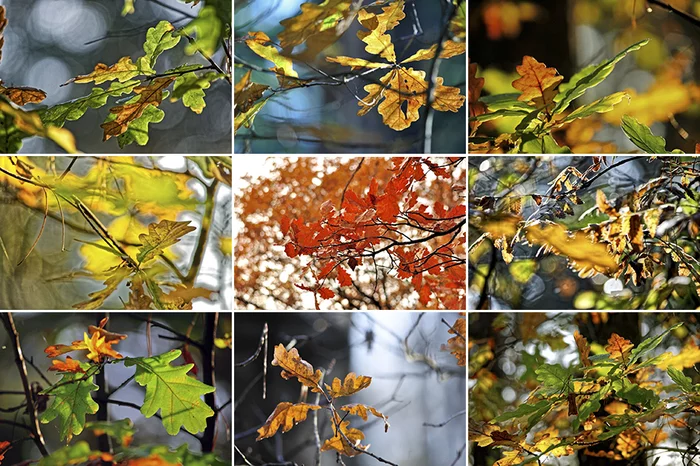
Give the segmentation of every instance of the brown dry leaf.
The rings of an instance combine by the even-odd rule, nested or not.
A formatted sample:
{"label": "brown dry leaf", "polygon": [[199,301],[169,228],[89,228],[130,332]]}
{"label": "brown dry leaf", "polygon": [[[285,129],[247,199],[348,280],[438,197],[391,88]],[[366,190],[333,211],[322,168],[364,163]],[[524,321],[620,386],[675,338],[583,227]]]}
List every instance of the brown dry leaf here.
{"label": "brown dry leaf", "polygon": [[[476,74],[478,66],[476,63],[470,63],[469,66],[468,91],[469,113],[469,117],[475,117],[486,113],[487,108],[485,104],[479,100],[485,81],[483,77],[476,78]],[[482,123],[478,121],[470,121],[470,129],[473,134],[480,125]]]}
{"label": "brown dry leaf", "polygon": [[[353,457],[363,453],[370,445],[361,445],[361,442],[364,438],[364,434],[359,429],[349,428],[349,421],[345,421],[341,422],[341,419],[337,413],[334,413],[335,422],[332,425],[334,436],[324,442],[321,451],[335,450],[339,453],[349,457]],[[338,423],[340,427],[340,433],[337,427]],[[352,444],[345,440],[346,437]]]}
{"label": "brown dry leaf", "polygon": [[141,116],[147,106],[151,105],[155,106],[159,106],[163,99],[163,92],[171,83],[175,81],[176,77],[155,78],[149,86],[142,85],[134,88],[134,92],[139,95],[138,100],[134,103],[117,106],[110,109],[110,113],[116,115],[116,119],[104,123],[100,125],[104,130],[104,141],[122,134],[128,129],[129,124]]}
{"label": "brown dry leaf", "polygon": [[104,317],[106,318],[102,319],[99,326],[95,326],[91,325],[87,328],[90,334],[97,333],[102,337],[105,337],[105,341],[110,342],[117,342],[126,339],[127,335],[110,332],[104,329],[104,328],[108,321],[108,317]]}
{"label": "brown dry leaf", "polygon": [[15,105],[23,106],[29,103],[41,103],[46,97],[46,93],[39,89],[28,87],[3,87],[0,80],[0,94],[7,96]]}
{"label": "brown dry leaf", "polygon": [[627,235],[629,243],[632,247],[633,252],[640,253],[644,248],[644,238],[641,214],[634,214],[629,216],[629,229]]}
{"label": "brown dry leaf", "polygon": [[396,63],[396,57],[393,43],[390,35],[385,33],[396,27],[401,20],[405,18],[404,7],[404,0],[398,0],[383,8],[381,14],[370,13],[365,9],[360,10],[358,16],[359,22],[370,31],[358,31],[357,35],[361,40],[367,44],[365,48],[367,52],[375,55],[379,55],[392,63]]}
{"label": "brown dry leaf", "polygon": [[249,70],[234,87],[234,116],[248,111],[270,86],[251,82],[250,78],[253,70]]}
{"label": "brown dry leaf", "polygon": [[280,366],[283,370],[281,375],[285,380],[295,376],[304,386],[310,387],[312,392],[323,393],[319,385],[322,375],[320,370],[314,371],[313,366],[299,356],[298,350],[294,348],[288,352],[282,344],[278,344],[274,350],[274,358],[271,364],[274,366]]}
{"label": "brown dry leaf", "polygon": [[604,349],[606,350],[612,359],[619,360],[624,360],[628,354],[634,346],[630,341],[626,339],[615,333],[614,332],[608,340],[608,345],[606,345]]}
{"label": "brown dry leaf", "polygon": [[353,404],[341,406],[340,410],[349,412],[360,417],[366,422],[368,418],[368,412],[372,414],[377,417],[382,419],[385,425],[385,432],[387,432],[390,425],[388,422],[388,417],[383,414],[375,409],[374,407],[361,404]]}
{"label": "brown dry leaf", "polygon": [[150,310],[153,302],[150,296],[145,293],[143,287],[143,280],[139,278],[135,278],[131,283],[129,296],[129,300],[125,305],[125,309],[130,310]]}
{"label": "brown dry leaf", "polygon": [[352,373],[347,374],[343,382],[338,378],[334,378],[331,386],[325,383],[325,387],[328,393],[331,398],[337,398],[343,396],[349,396],[366,388],[371,384],[371,377],[363,376],[357,376],[353,371]]}
{"label": "brown dry leaf", "polygon": [[306,420],[308,411],[321,409],[322,406],[304,403],[293,404],[288,402],[280,402],[273,412],[268,418],[263,426],[257,430],[258,434],[256,441],[271,437],[281,428],[283,433],[287,432],[300,422]]}
{"label": "brown dry leaf", "polygon": [[459,317],[455,322],[452,328],[448,329],[448,333],[456,336],[447,340],[447,349],[456,357],[458,366],[465,367],[466,365],[466,343],[465,339],[466,331],[466,319],[463,317]]}
{"label": "brown dry leaf", "polygon": [[575,341],[578,349],[581,362],[584,367],[588,367],[592,365],[592,363],[589,358],[591,348],[586,338],[577,331],[575,331],[574,336]]}
{"label": "brown dry leaf", "polygon": [[[439,57],[445,59],[460,55],[466,52],[466,42],[456,42],[451,40],[443,41]],[[423,49],[419,50],[408,58],[401,61],[401,64],[430,59],[434,58],[437,51],[437,44],[435,44],[427,49]]]}
{"label": "brown dry leaf", "polygon": [[616,217],[619,215],[616,209],[610,205],[607,201],[606,194],[601,190],[596,191],[596,203],[597,207],[601,213],[608,215],[612,217]]}
{"label": "brown dry leaf", "polygon": [[559,92],[556,88],[563,79],[557,72],[556,68],[549,68],[544,64],[539,62],[534,58],[530,56],[524,56],[522,65],[516,66],[516,70],[521,77],[511,83],[513,87],[523,92],[518,98],[519,101],[529,102],[533,101],[538,108],[545,108],[545,110],[553,104],[553,98]]}

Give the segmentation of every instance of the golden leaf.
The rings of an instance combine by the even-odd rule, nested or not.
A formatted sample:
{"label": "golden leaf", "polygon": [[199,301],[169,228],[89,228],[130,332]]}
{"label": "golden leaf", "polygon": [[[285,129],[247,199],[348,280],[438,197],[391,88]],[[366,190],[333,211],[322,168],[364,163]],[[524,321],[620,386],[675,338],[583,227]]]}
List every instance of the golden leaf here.
{"label": "golden leaf", "polygon": [[331,386],[325,383],[325,387],[328,393],[331,398],[337,398],[343,396],[348,396],[360,391],[369,386],[371,382],[371,377],[363,376],[358,376],[353,372],[346,375],[344,382],[343,382],[338,378],[334,378]]}
{"label": "golden leaf", "polygon": [[584,277],[590,276],[595,273],[612,274],[618,270],[619,264],[608,252],[606,244],[594,243],[589,240],[586,233],[579,231],[570,232],[560,224],[549,223],[542,227],[535,225],[526,228],[526,236],[529,243],[544,246],[546,251],[551,251],[559,255],[563,255],[569,259],[571,267]]}
{"label": "golden leaf", "polygon": [[281,428],[283,433],[289,431],[299,422],[306,420],[308,411],[321,409],[322,406],[304,403],[293,404],[288,402],[280,402],[270,416],[269,416],[264,425],[257,430],[258,434],[256,441],[271,437]]}
{"label": "golden leaf", "polygon": [[[286,49],[303,43],[313,36],[312,44],[307,43],[307,47],[309,47],[319,40],[319,37],[313,37],[326,32],[332,29],[336,38],[335,29],[339,22],[345,18],[352,2],[351,0],[326,0],[320,4],[308,3],[301,4],[301,14],[284,20],[279,23],[285,28],[278,35],[282,49]],[[323,45],[328,46],[331,42],[325,41]]]}
{"label": "golden leaf", "polygon": [[391,40],[391,36],[385,33],[396,27],[401,20],[405,18],[404,7],[404,0],[398,0],[383,8],[383,12],[379,15],[369,12],[365,9],[360,10],[358,16],[358,21],[370,31],[358,31],[357,35],[361,40],[367,44],[365,48],[367,52],[375,55],[379,55],[392,63],[396,62],[394,46]]}
{"label": "golden leaf", "polygon": [[[341,422],[341,419],[337,413],[333,413],[335,421],[332,425],[334,433],[333,437],[325,441],[321,448],[321,451],[335,450],[339,453],[349,457],[353,457],[358,455],[369,448],[369,445],[361,445],[361,442],[364,438],[364,434],[359,429],[349,428],[349,421],[345,421]],[[338,430],[338,423],[340,428],[340,433]],[[351,443],[344,439],[347,438]]]}
{"label": "golden leaf", "polygon": [[455,322],[452,328],[448,329],[448,333],[456,336],[447,340],[447,349],[456,357],[458,366],[466,367],[466,343],[465,339],[466,333],[466,319],[463,317],[459,317]]}
{"label": "golden leaf", "polygon": [[[438,58],[446,59],[466,53],[466,43],[462,42],[455,42],[451,40],[444,41]],[[428,49],[421,49],[411,56],[400,63],[402,64],[434,58],[437,51],[437,44],[435,44]]]}
{"label": "golden leaf", "polygon": [[673,355],[670,353],[664,353],[666,357],[657,364],[658,369],[667,370],[670,366],[680,370],[693,367],[700,362],[700,347],[691,340],[684,345],[678,355]]}
{"label": "golden leaf", "polygon": [[101,63],[97,64],[92,72],[86,75],[80,75],[68,81],[66,84],[73,82],[78,83],[84,83],[95,82],[95,84],[100,84],[109,81],[118,80],[121,84],[140,74],[139,67],[133,63],[130,57],[122,57],[116,64],[109,66]]}
{"label": "golden leaf", "polygon": [[68,356],[65,362],[60,360],[53,360],[51,365],[48,370],[51,371],[65,372],[82,373],[86,372],[81,367],[79,362],[75,360]]}
{"label": "golden leaf", "polygon": [[620,360],[624,360],[634,346],[630,341],[626,339],[615,333],[614,332],[608,340],[608,345],[605,346],[605,349],[608,353],[612,359]]}
{"label": "golden leaf", "polygon": [[295,376],[304,386],[310,387],[312,392],[323,393],[319,385],[322,375],[320,370],[314,371],[313,366],[299,356],[298,350],[294,348],[288,352],[282,344],[278,344],[274,350],[274,358],[271,364],[274,366],[280,366],[283,370],[281,375],[285,380]]}
{"label": "golden leaf", "polygon": [[391,425],[388,422],[388,418],[383,414],[375,409],[374,407],[361,404],[351,404],[349,405],[345,405],[339,408],[340,410],[349,412],[360,417],[366,422],[368,418],[368,412],[372,414],[377,417],[382,419],[385,425],[385,433]]}
{"label": "golden leaf", "polygon": [[544,64],[539,62],[534,58],[530,56],[524,56],[522,65],[516,66],[516,70],[521,77],[511,83],[513,87],[523,92],[517,100],[526,102],[533,101],[539,107],[549,107],[553,102],[553,98],[559,91],[555,89],[564,78],[557,73],[556,68],[549,68]]}
{"label": "golden leaf", "polygon": [[586,338],[577,331],[575,331],[574,336],[575,341],[578,349],[581,363],[584,367],[588,367],[592,365],[592,363],[589,358],[591,348]]}
{"label": "golden leaf", "polygon": [[107,140],[113,137],[123,134],[128,128],[129,124],[141,116],[148,105],[159,106],[163,99],[163,91],[177,78],[173,77],[155,78],[149,86],[142,85],[134,88],[134,92],[140,96],[136,102],[114,107],[110,109],[110,113],[116,115],[114,119],[106,122],[100,125],[104,130],[104,135],[103,140]]}
{"label": "golden leaf", "polygon": [[184,222],[166,220],[162,220],[157,224],[150,224],[148,228],[149,233],[139,235],[139,238],[143,245],[139,250],[137,257],[138,263],[144,263],[162,254],[164,249],[178,243],[181,237],[197,229],[189,225],[190,221]]}
{"label": "golden leaf", "polygon": [[293,68],[293,64],[292,60],[286,57],[282,56],[276,47],[271,45],[263,45],[270,42],[270,38],[263,32],[249,32],[248,37],[245,41],[249,48],[255,53],[261,57],[271,62],[275,65],[272,69],[279,68],[284,76],[291,77],[298,77],[297,73]]}

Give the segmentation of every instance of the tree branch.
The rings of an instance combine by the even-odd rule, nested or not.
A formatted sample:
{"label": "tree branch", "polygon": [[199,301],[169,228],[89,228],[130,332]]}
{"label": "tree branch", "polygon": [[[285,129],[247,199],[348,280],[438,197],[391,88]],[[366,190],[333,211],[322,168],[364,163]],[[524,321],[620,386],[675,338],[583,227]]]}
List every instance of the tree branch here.
{"label": "tree branch", "polygon": [[[215,366],[216,348],[214,343],[216,336],[219,315],[218,311],[213,313],[206,313],[204,317],[204,333],[203,344],[201,349],[202,361],[202,382],[215,388]],[[214,392],[204,394],[204,401],[212,410],[215,414],[207,419],[207,424],[201,442],[203,452],[209,452],[213,451],[216,440],[216,425],[218,414]]]}

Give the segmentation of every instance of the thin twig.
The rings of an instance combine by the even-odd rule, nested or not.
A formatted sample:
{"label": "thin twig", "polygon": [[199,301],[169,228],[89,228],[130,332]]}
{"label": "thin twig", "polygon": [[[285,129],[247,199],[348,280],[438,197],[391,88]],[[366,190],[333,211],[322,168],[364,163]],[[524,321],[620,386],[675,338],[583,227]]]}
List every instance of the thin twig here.
{"label": "thin twig", "polygon": [[362,157],[356,168],[354,170],[347,182],[342,192],[341,199],[341,209],[343,204],[346,192],[350,184],[358,171],[362,165],[365,159],[366,158]]}
{"label": "thin twig", "polygon": [[31,425],[30,428],[34,442],[41,453],[45,457],[49,456],[39,422],[33,394],[28,378],[25,360],[22,352],[19,335],[16,328],[13,317],[11,313],[5,313],[2,317],[3,323],[12,341],[16,365],[19,371],[25,395],[27,406],[27,412],[29,416]]}
{"label": "thin twig", "polygon": [[460,410],[462,411],[456,413],[449,418],[445,421],[439,424],[423,423],[423,426],[431,427],[435,427],[437,428],[442,427],[448,423],[452,420],[466,413],[466,410]]}

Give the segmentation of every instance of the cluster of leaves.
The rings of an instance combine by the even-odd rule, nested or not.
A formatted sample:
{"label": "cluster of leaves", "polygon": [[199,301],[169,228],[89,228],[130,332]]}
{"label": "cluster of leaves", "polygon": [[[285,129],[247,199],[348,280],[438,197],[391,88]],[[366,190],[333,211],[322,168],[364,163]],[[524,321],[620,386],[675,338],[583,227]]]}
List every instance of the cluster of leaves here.
{"label": "cluster of leaves", "polygon": [[[467,239],[462,230],[466,223],[464,203],[449,207],[437,202],[430,206],[420,201],[416,192],[412,191],[412,185],[424,179],[426,174],[424,166],[437,177],[448,179],[452,177],[447,168],[461,162],[465,158],[451,157],[446,165],[439,165],[425,158],[394,158],[393,173],[380,194],[378,181],[372,178],[366,196],[360,196],[350,189],[344,192],[338,209],[329,198],[320,207],[320,219],[306,223],[303,218],[291,219],[285,215],[280,219],[280,229],[289,239],[284,250],[288,257],[309,256],[315,283],[311,285],[297,284],[300,289],[313,292],[316,309],[320,309],[318,297],[331,300],[336,294],[326,285],[335,277],[339,287],[353,286],[354,281],[351,273],[368,258],[372,258],[384,252],[388,253],[399,279],[410,279],[422,305],[445,309],[466,309],[466,297],[463,293],[466,277],[466,264],[459,256],[458,245]],[[405,233],[404,225],[428,235],[422,238],[413,238]],[[448,239],[430,250],[424,243],[431,239]]]}
{"label": "cluster of leaves", "polygon": [[[210,1],[199,10],[198,16],[178,30],[168,21],[163,21],[148,29],[143,47],[144,54],[134,61],[128,56],[122,57],[113,65],[97,64],[91,73],[73,78],[64,84],[110,84],[107,88],[95,86],[87,96],[35,111],[26,111],[20,108],[29,103],[39,103],[45,99],[47,93],[33,88],[7,88],[0,85],[0,117],[3,121],[0,143],[3,153],[16,153],[21,147],[23,138],[38,136],[50,139],[67,152],[78,153],[74,136],[63,127],[66,122],[81,119],[88,110],[102,108],[112,98],[125,103],[111,107],[109,116],[101,126],[104,132],[104,141],[116,136],[120,149],[129,144],[147,145],[149,139],[148,130],[149,124],[161,122],[166,114],[158,107],[169,95],[171,102],[182,101],[183,105],[199,115],[206,105],[204,91],[218,80],[225,79],[230,82],[230,63],[226,62],[223,69],[210,58],[230,35],[231,4],[220,0]],[[158,74],[155,68],[158,57],[164,52],[177,46],[184,36],[190,41],[185,48],[186,55],[199,54],[210,62],[209,66],[188,63]],[[0,48],[2,30],[6,24],[5,7],[0,7]],[[133,0],[125,0],[123,15],[134,12]],[[172,92],[167,90],[172,84]]]}
{"label": "cluster of leaves", "polygon": [[[91,293],[88,300],[74,305],[76,309],[99,309],[125,280],[130,288],[129,299],[124,305],[126,309],[192,309],[192,299],[200,297],[210,299],[214,291],[193,286],[194,278],[181,274],[172,261],[178,257],[167,249],[180,241],[182,237],[196,230],[189,222],[169,220],[179,209],[195,209],[198,204],[193,190],[186,184],[196,176],[147,168],[131,158],[115,159],[100,159],[82,176],[69,171],[60,175],[50,168],[44,171],[26,158],[7,157],[0,160],[0,181],[13,190],[18,201],[44,214],[44,226],[51,211],[58,211],[60,216],[52,215],[65,227],[73,216],[86,222],[89,227],[86,232],[99,236],[99,243],[75,238],[83,244],[80,252],[87,261],[84,267],[89,277],[105,283],[104,289]],[[211,177],[213,187],[220,181],[231,184],[231,157],[192,157],[191,161],[199,166],[204,176]],[[138,204],[138,209],[146,219],[156,217],[159,221],[141,224],[134,216],[133,203]],[[106,228],[96,214],[107,214],[116,218]],[[29,256],[42,235],[43,225],[36,240],[19,265]],[[164,279],[174,273],[181,283],[173,283]],[[213,208],[213,191],[205,202]],[[64,209],[62,205],[69,205],[75,210],[74,214]],[[122,237],[114,236],[115,231],[122,232]],[[49,198],[47,190],[55,196]],[[199,234],[207,237],[208,231]],[[121,191],[124,186],[127,197]],[[210,218],[202,223],[209,224]],[[110,187],[113,182],[116,189]]]}
{"label": "cluster of leaves", "polygon": [[[386,432],[389,427],[388,418],[373,407],[361,404],[349,404],[336,408],[334,403],[338,398],[352,395],[368,387],[371,383],[371,377],[359,376],[351,372],[342,381],[335,377],[331,385],[326,384],[322,387],[323,373],[301,358],[296,348],[288,350],[281,343],[275,347],[272,365],[282,368],[281,376],[285,379],[296,378],[302,386],[307,387],[313,393],[317,393],[323,396],[327,402],[327,408],[331,414],[333,436],[325,440],[320,451],[333,450],[342,455],[352,457],[366,452],[370,445],[362,445],[361,441],[365,438],[361,430],[350,427],[350,421],[344,420],[347,415],[356,415],[366,421],[369,413],[383,420]],[[286,433],[297,424],[305,420],[309,410],[316,411],[325,407],[317,404],[280,402],[258,432],[258,441],[275,435],[279,429]],[[346,415],[341,417],[339,411],[346,411]]]}
{"label": "cluster of leaves", "polygon": [[[448,39],[427,49],[422,49],[405,59],[398,61],[390,32],[407,16],[404,12],[405,0],[379,2],[360,9],[360,3],[349,0],[327,0],[320,4],[305,3],[300,6],[303,13],[280,22],[284,29],[279,35],[280,45],[276,44],[263,32],[249,32],[243,39],[252,52],[274,64],[270,70],[276,74],[280,87],[276,90],[267,85],[251,82],[251,71],[247,72],[235,86],[234,127],[235,132],[242,126],[249,128],[257,114],[269,98],[279,91],[307,86],[312,80],[301,79],[293,67],[293,60],[310,60],[337,40],[348,28],[355,16],[363,29],[357,32],[357,36],[365,45],[365,50],[386,60],[382,62],[344,56],[326,57],[326,61],[350,67],[356,76],[364,76],[376,70],[389,69],[379,80],[365,86],[366,96],[358,98],[358,116],[363,116],[377,106],[384,124],[396,131],[403,131],[420,118],[419,109],[429,104],[434,110],[456,112],[463,106],[465,98],[457,87],[443,85],[443,78],[438,77],[433,84],[428,82],[424,71],[407,68],[405,64],[432,59],[448,59],[466,53],[466,43]],[[450,30],[456,39],[463,39],[465,34],[465,2],[456,2],[455,14],[450,24]],[[303,44],[307,46],[303,54],[292,55],[294,48]],[[380,13],[371,12],[385,4]]]}
{"label": "cluster of leaves", "polygon": [[[214,392],[214,387],[204,384],[188,373],[195,365],[172,366],[171,363],[181,355],[181,350],[173,350],[163,354],[149,357],[125,358],[112,347],[126,339],[127,335],[110,332],[105,327],[107,323],[106,317],[96,326],[90,325],[82,340],[77,340],[68,345],[59,344],[48,346],[45,350],[47,357],[54,358],[74,351],[86,351],[85,360],[72,359],[69,355],[64,359],[54,359],[49,370],[61,373],[61,380],[37,394],[37,399],[41,404],[39,411],[44,410],[39,420],[46,425],[58,419],[60,436],[68,445],[37,461],[40,466],[62,466],[69,464],[98,463],[119,466],[195,466],[212,465],[221,466],[225,464],[212,453],[196,454],[189,451],[186,444],[174,450],[161,446],[129,448],[136,431],[130,419],[107,421],[86,422],[86,416],[97,413],[100,407],[91,394],[100,388],[94,383],[95,376],[105,369],[105,364],[122,364],[126,367],[135,367],[134,381],[145,388],[145,395],[140,411],[147,418],[154,416],[159,411],[165,431],[174,436],[183,428],[193,434],[204,431],[208,418],[214,415],[213,410],[201,400],[202,395]],[[86,430],[92,431],[96,435],[107,435],[115,440],[121,448],[114,454],[93,450],[86,441],[70,442],[74,437]],[[0,442],[0,463],[3,458],[3,454],[10,446],[10,442]],[[52,399],[47,408],[47,399]]]}
{"label": "cluster of leaves", "polygon": [[[639,290],[636,297],[622,296],[615,302],[617,306],[656,308],[665,306],[669,299],[680,292],[693,302],[700,293],[700,266],[694,240],[700,233],[699,219],[700,201],[694,188],[700,174],[691,160],[649,157],[648,162],[658,161],[661,167],[660,176],[610,200],[602,189],[596,189],[594,205],[569,222],[577,224],[578,228],[568,229],[566,219],[574,215],[576,206],[586,207],[593,201],[586,199],[587,188],[613,166],[605,167],[605,157],[594,156],[582,172],[574,166],[568,166],[553,179],[547,192],[543,194],[517,194],[508,192],[503,196],[475,196],[470,199],[471,223],[482,235],[470,245],[470,259],[475,265],[486,250],[480,247],[488,238],[501,253],[505,263],[519,269],[517,281],[525,284],[537,270],[532,259],[514,260],[513,249],[518,243],[541,247],[540,252],[550,252],[567,258],[570,268],[584,278],[603,273]],[[525,219],[522,212],[530,202],[534,212]],[[606,307],[612,304],[599,299],[597,306]],[[596,223],[583,223],[592,216]],[[624,159],[616,164],[630,162],[636,159]],[[597,300],[586,306],[594,307]],[[516,264],[525,265],[526,271]]]}
{"label": "cluster of leaves", "polygon": [[[626,48],[614,57],[598,64],[586,66],[565,83],[555,68],[549,67],[530,56],[524,56],[522,64],[515,68],[520,77],[512,82],[513,88],[522,92],[484,96],[480,95],[485,83],[484,77],[476,78],[477,64],[469,64],[470,153],[563,153],[599,151],[616,152],[609,146],[589,145],[595,131],[586,131],[587,139],[572,138],[568,147],[566,134],[569,130],[580,135],[586,124],[583,120],[610,112],[610,122],[617,122],[629,140],[643,152],[654,154],[667,154],[666,143],[662,137],[653,135],[647,124],[638,120],[641,116],[634,112],[634,108],[625,107],[624,113],[615,112],[616,106],[630,97],[630,91],[616,92],[570,111],[571,104],[589,90],[603,82],[613,71],[617,63],[629,54],[648,44],[649,40],[642,40]],[[483,123],[505,117],[513,118],[516,131],[495,136],[478,133]],[[672,153],[683,153],[675,149]]]}
{"label": "cluster of leaves", "polygon": [[[682,371],[700,362],[700,352],[691,335],[689,346],[676,355],[666,352],[659,354],[655,350],[669,334],[684,331],[683,322],[668,326],[661,334],[650,336],[637,345],[615,333],[611,334],[606,345],[590,344],[579,332],[573,332],[580,362],[566,366],[544,363],[538,350],[523,350],[522,361],[527,367],[521,378],[530,392],[514,410],[503,412],[495,400],[487,396],[498,378],[487,369],[494,356],[493,343],[483,344],[470,340],[470,377],[478,380],[472,389],[472,397],[483,401],[478,409],[470,410],[469,439],[481,447],[504,448],[503,455],[494,465],[509,466],[537,462],[542,464],[549,458],[581,454],[616,460],[633,461],[651,450],[683,451],[661,444],[670,437],[668,427],[694,429],[692,420],[700,410],[700,384],[696,384]],[[521,324],[523,344],[537,337],[537,327],[548,319],[541,313],[526,313]],[[653,377],[660,372],[665,372],[673,384],[665,384]],[[549,340],[549,345],[556,350],[566,349],[568,344]],[[493,326],[504,324],[499,318]],[[599,321],[605,315],[593,315]],[[686,452],[693,455],[692,445]]]}
{"label": "cluster of leaves", "polygon": [[[458,366],[465,367],[466,365],[466,317],[460,317],[455,322],[447,332],[456,336],[448,339],[447,344],[443,349],[448,350],[453,354],[457,360]],[[465,316],[467,313],[460,313],[460,315]]]}

